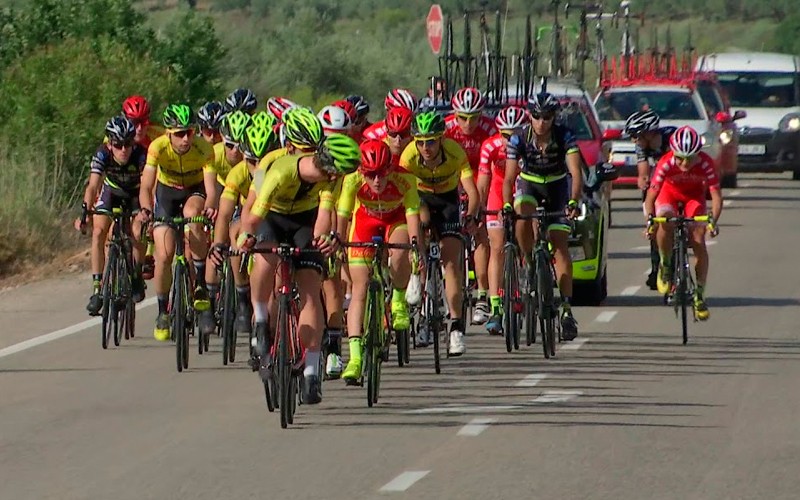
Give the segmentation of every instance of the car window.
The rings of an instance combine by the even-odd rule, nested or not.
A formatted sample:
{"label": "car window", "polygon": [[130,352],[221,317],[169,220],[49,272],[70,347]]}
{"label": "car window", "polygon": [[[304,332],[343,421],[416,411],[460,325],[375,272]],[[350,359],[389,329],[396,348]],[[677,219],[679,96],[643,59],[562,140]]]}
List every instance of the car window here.
{"label": "car window", "polygon": [[706,107],[709,115],[713,117],[717,113],[724,110],[724,106],[721,98],[715,86],[710,82],[700,81],[697,85],[697,89],[702,101]]}
{"label": "car window", "polygon": [[592,140],[594,139],[591,127],[589,123],[588,119],[583,110],[577,103],[574,102],[563,105],[557,121],[572,130],[577,140]]}
{"label": "car window", "polygon": [[702,114],[689,91],[665,90],[654,91],[626,90],[618,90],[601,94],[596,101],[596,107],[601,121],[625,121],[632,113],[643,110],[651,109],[657,113],[662,120],[703,120]]}
{"label": "car window", "polygon": [[796,106],[800,105],[796,91],[798,75],[786,73],[745,72],[741,73],[723,72],[717,74],[718,80],[727,93],[732,106],[747,107],[775,107],[775,108]]}

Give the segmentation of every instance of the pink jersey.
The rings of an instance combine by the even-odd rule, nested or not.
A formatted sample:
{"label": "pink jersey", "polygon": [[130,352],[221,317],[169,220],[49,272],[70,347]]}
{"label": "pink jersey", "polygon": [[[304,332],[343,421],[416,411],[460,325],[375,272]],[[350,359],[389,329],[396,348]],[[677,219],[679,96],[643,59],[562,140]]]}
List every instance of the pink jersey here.
{"label": "pink jersey", "polygon": [[371,125],[365,129],[362,135],[363,140],[371,139],[378,140],[384,140],[387,136],[387,132],[384,120],[381,120]]}
{"label": "pink jersey", "polygon": [[661,158],[656,166],[650,190],[658,193],[664,190],[668,190],[679,193],[688,199],[705,199],[706,188],[712,191],[720,190],[719,180],[716,174],[713,159],[704,152],[700,152],[698,160],[689,170],[684,171],[679,168],[671,150]]}
{"label": "pink jersey", "polygon": [[455,114],[451,114],[445,119],[446,127],[445,136],[454,140],[459,143],[466,153],[470,164],[477,177],[480,162],[481,148],[484,141],[497,133],[493,120],[486,116],[482,115],[478,126],[473,134],[465,136],[458,125],[457,119]]}

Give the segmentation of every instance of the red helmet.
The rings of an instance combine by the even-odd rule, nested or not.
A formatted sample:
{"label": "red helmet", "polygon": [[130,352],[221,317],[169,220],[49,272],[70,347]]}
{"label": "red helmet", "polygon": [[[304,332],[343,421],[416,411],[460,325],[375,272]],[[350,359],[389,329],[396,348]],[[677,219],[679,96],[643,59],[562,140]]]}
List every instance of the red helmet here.
{"label": "red helmet", "polygon": [[470,114],[474,114],[482,111],[486,103],[485,99],[478,89],[471,87],[467,87],[461,89],[456,92],[451,101],[453,111],[457,113]]}
{"label": "red helmet", "polygon": [[401,107],[407,108],[413,112],[416,111],[418,102],[417,98],[409,90],[401,88],[397,88],[390,91],[386,96],[384,104],[387,111],[391,110],[392,108]]}
{"label": "red helmet", "polygon": [[138,95],[134,95],[129,97],[123,102],[122,107],[123,113],[126,117],[135,122],[149,122],[150,114],[150,107],[148,101],[142,96]]}
{"label": "red helmet", "polygon": [[376,140],[366,140],[360,146],[362,158],[359,170],[362,174],[369,175],[382,175],[388,172],[392,165],[391,161],[392,155],[389,146],[382,141]]}
{"label": "red helmet", "polygon": [[507,106],[500,111],[495,119],[495,125],[498,130],[512,130],[520,128],[528,123],[528,112],[524,108],[516,106]]}
{"label": "red helmet", "polygon": [[700,135],[696,130],[689,126],[684,126],[677,129],[670,138],[669,144],[674,155],[680,157],[688,157],[693,155],[700,151],[702,147],[702,140]]}
{"label": "red helmet", "polygon": [[389,110],[387,114],[384,122],[387,132],[399,134],[409,132],[413,118],[413,112],[405,107],[397,107]]}
{"label": "red helmet", "polygon": [[267,108],[268,112],[274,116],[278,121],[282,120],[283,113],[290,108],[298,106],[297,104],[290,100],[286,98],[282,97],[270,97],[267,102]]}
{"label": "red helmet", "polygon": [[343,109],[348,115],[352,123],[353,122],[357,121],[358,116],[358,112],[353,104],[346,100],[338,100],[334,102],[333,101],[332,106],[333,106]]}

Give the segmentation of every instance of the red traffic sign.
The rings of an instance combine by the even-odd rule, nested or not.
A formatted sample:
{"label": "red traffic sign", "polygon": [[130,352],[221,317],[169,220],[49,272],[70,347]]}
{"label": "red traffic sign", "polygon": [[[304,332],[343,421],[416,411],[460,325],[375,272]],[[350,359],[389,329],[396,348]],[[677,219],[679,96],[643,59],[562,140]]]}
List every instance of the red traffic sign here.
{"label": "red traffic sign", "polygon": [[430,46],[433,53],[438,55],[441,49],[443,37],[443,15],[441,7],[437,4],[433,4],[430,9],[426,18],[427,38]]}

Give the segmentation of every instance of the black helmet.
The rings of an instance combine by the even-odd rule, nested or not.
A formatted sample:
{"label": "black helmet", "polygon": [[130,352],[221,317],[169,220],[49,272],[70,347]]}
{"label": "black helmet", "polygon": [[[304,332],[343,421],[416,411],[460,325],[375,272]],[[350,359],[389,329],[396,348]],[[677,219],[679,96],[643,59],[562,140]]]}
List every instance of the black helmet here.
{"label": "black helmet", "polygon": [[125,116],[115,116],[106,123],[105,130],[105,134],[109,141],[113,143],[126,143],[133,140],[136,132],[134,122]]}
{"label": "black helmet", "polygon": [[222,104],[217,101],[210,101],[203,105],[198,111],[197,116],[200,127],[215,130],[219,129],[225,114],[225,110]]}
{"label": "black helmet", "polygon": [[553,114],[557,112],[561,107],[561,105],[557,98],[551,94],[546,92],[544,93],[540,93],[530,97],[527,102],[527,106],[532,115]]}
{"label": "black helmet", "polygon": [[654,110],[647,110],[633,113],[628,118],[625,124],[624,132],[631,137],[638,137],[641,133],[658,129],[660,125],[660,117]]}
{"label": "black helmet", "polygon": [[254,112],[257,107],[257,100],[255,94],[250,89],[244,88],[238,88],[231,93],[226,99],[226,112],[229,112],[239,110],[249,114]]}

